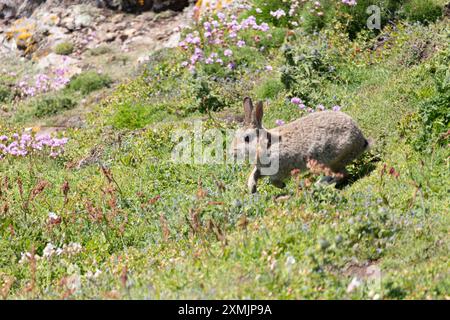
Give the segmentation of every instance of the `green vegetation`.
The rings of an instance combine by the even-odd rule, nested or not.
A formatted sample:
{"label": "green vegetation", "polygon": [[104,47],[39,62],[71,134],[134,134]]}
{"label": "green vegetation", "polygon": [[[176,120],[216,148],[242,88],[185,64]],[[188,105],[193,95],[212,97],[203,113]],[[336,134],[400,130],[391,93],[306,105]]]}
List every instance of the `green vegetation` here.
{"label": "green vegetation", "polygon": [[69,42],[62,42],[55,46],[54,51],[56,54],[63,55],[69,55],[73,53],[74,49],[74,47],[73,43]]}
{"label": "green vegetation", "polygon": [[93,71],[86,71],[74,77],[70,82],[67,89],[81,92],[84,96],[94,91],[110,86],[112,82],[111,78],[107,75],[103,74]]}
{"label": "green vegetation", "polygon": [[106,54],[111,52],[112,50],[110,46],[106,45],[101,45],[97,47],[89,49],[90,54],[93,56],[98,56]]}
{"label": "green vegetation", "polygon": [[75,103],[74,98],[69,95],[65,94],[54,94],[50,95],[47,95],[41,98],[36,99],[32,104],[32,107],[34,111],[34,115],[39,118],[47,117],[50,116],[55,115],[66,110],[70,110],[76,106],[76,101]]}
{"label": "green vegetation", "polygon": [[[448,18],[411,24],[400,7],[395,13],[396,25],[387,24],[377,35],[362,28],[349,32],[349,26],[327,19],[317,35],[301,28],[289,31],[289,21],[274,20],[270,14],[276,1],[255,1],[273,6],[263,9],[262,18],[276,26],[283,38],[271,47],[261,51],[251,47],[233,48],[236,67],[231,69],[215,64],[197,64],[194,71],[181,66],[188,54],[178,47],[154,53],[143,75],[119,85],[89,113],[87,128],[68,131],[65,135],[70,138],[63,156],[55,159],[36,156],[0,159],[0,296],[7,298],[139,298],[206,299],[210,298],[293,299],[448,299],[450,290],[448,268],[450,220],[448,194],[450,177],[448,168],[449,122],[449,70],[450,56]],[[349,167],[350,176],[348,184],[339,188],[314,184],[322,176],[309,173],[296,173],[283,191],[263,181],[257,195],[247,194],[246,181],[250,169],[249,165],[174,163],[171,158],[176,142],[172,137],[175,130],[192,131],[196,120],[203,119],[203,130],[218,129],[222,132],[239,126],[229,118],[242,113],[242,98],[248,95],[266,100],[264,125],[273,129],[278,118],[288,122],[304,114],[290,99],[300,97],[308,108],[340,106],[342,111],[352,116],[373,143],[372,149]],[[108,79],[94,71],[75,77],[59,95],[78,97],[109,85]],[[44,98],[39,114],[44,117],[68,104]],[[23,122],[8,123],[0,117],[1,133],[12,134]],[[369,267],[382,272],[375,282],[367,274]],[[246,37],[266,41],[260,32],[247,31]],[[361,284],[354,288],[349,285],[356,276]],[[441,8],[443,1],[431,1]],[[206,140],[202,147],[211,147]]]}
{"label": "green vegetation", "polygon": [[10,102],[10,101],[12,98],[13,94],[11,88],[8,87],[2,84],[0,84],[0,103],[3,103]]}

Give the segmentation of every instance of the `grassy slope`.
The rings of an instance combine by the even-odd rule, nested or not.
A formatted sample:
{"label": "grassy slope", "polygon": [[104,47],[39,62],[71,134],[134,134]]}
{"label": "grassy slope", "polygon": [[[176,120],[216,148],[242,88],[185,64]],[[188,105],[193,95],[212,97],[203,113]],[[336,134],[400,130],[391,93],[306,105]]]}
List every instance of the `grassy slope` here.
{"label": "grassy slope", "polygon": [[[346,112],[356,118],[366,134],[376,141],[374,148],[359,164],[364,167],[376,166],[369,174],[342,190],[326,187],[311,187],[297,192],[293,181],[284,192],[263,183],[257,196],[247,195],[245,185],[248,168],[230,165],[203,166],[195,165],[175,165],[169,161],[172,147],[171,129],[188,126],[190,119],[153,124],[147,129],[134,131],[116,130],[95,120],[90,128],[69,133],[72,139],[65,158],[57,161],[41,159],[0,162],[0,179],[9,178],[9,188],[2,184],[2,203],[9,203],[9,212],[0,214],[0,281],[14,278],[9,297],[58,298],[71,295],[75,297],[172,298],[368,298],[378,294],[386,298],[449,298],[449,276],[448,151],[438,147],[431,153],[420,153],[413,150],[400,133],[398,122],[418,109],[420,93],[433,84],[432,74],[421,70],[432,58],[407,66],[402,63],[403,45],[432,31],[445,38],[445,24],[439,23],[417,33],[399,32],[406,42],[399,41],[391,53],[375,64],[361,63],[351,68],[348,85],[326,84],[322,91],[329,97],[338,96]],[[78,255],[37,261],[35,273],[29,263],[19,265],[20,252],[28,251],[34,246],[39,256],[48,242],[61,246],[72,241],[81,243],[85,251]],[[363,286],[351,293],[346,292],[349,282],[368,265],[377,265],[382,271],[381,286]],[[27,192],[42,178],[52,184],[35,199],[28,210],[23,209],[16,181],[20,176]],[[277,103],[285,97],[280,93],[266,111],[267,127],[277,118],[296,118],[296,111]],[[46,220],[49,210],[63,217],[60,225],[49,227]],[[97,164],[109,165],[115,178],[110,184]],[[380,172],[385,163],[400,173],[398,178]],[[71,185],[66,205],[60,188],[65,180]],[[76,164],[94,150],[86,165],[76,169]],[[89,279],[87,272],[103,271],[99,278]],[[72,291],[73,285],[80,275],[81,289]],[[228,124],[217,120],[208,122],[209,127]],[[276,196],[288,192],[290,199],[276,200]],[[96,115],[107,114],[107,110],[100,110]],[[37,283],[27,290],[33,278]],[[415,184],[422,186],[417,193]],[[124,273],[128,278],[125,286]]]}

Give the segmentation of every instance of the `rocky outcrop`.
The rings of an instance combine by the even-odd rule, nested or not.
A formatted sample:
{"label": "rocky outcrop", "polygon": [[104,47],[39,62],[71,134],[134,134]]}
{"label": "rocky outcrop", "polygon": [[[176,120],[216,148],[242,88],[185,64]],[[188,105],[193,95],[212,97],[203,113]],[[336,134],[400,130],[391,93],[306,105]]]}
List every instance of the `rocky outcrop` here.
{"label": "rocky outcrop", "polygon": [[0,19],[8,20],[23,17],[29,17],[39,6],[43,5],[49,8],[56,6],[66,6],[78,4],[88,4],[100,8],[123,11],[129,13],[140,13],[146,11],[160,12],[166,10],[181,11],[190,4],[194,0],[27,0],[23,1],[11,0],[0,0]]}
{"label": "rocky outcrop", "polygon": [[17,17],[30,16],[36,8],[46,1],[44,0],[27,0],[23,1],[9,0],[0,0],[0,19],[13,19]]}

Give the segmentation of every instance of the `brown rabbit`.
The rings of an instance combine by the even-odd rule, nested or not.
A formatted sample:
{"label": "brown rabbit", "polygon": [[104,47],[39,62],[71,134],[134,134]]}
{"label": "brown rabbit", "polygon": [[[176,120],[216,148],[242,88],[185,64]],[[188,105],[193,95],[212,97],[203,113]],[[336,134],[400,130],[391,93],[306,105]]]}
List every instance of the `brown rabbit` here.
{"label": "brown rabbit", "polygon": [[[352,118],[344,113],[335,111],[324,111],[316,112],[274,129],[268,130],[262,127],[263,111],[263,106],[262,102],[257,103],[256,108],[253,107],[252,100],[246,96],[244,100],[244,109],[245,115],[244,128],[239,130],[234,138],[231,152],[236,156],[250,153],[251,160],[254,160],[255,166],[248,180],[249,191],[254,194],[257,190],[257,180],[263,176],[269,176],[272,184],[283,189],[285,185],[284,181],[288,178],[293,169],[307,170],[307,162],[312,160],[329,168],[333,172],[345,178],[346,172],[345,167],[365,151],[369,147],[369,143]],[[272,170],[267,170],[269,165]]]}

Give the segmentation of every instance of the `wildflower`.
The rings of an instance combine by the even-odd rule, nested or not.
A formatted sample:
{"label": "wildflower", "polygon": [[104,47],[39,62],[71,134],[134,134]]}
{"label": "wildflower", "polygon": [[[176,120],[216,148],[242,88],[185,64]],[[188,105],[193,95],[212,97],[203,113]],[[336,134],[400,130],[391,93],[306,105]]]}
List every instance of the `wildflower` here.
{"label": "wildflower", "polygon": [[285,121],[281,120],[282,119],[277,119],[275,122],[277,126],[281,126],[285,124]]}
{"label": "wildflower", "polygon": [[357,5],[357,1],[355,0],[342,0],[342,3],[350,6],[354,6]]}
{"label": "wildflower", "polygon": [[346,291],[347,293],[351,293],[357,289],[357,288],[361,286],[362,283],[361,282],[357,277],[354,277],[348,286]]}
{"label": "wildflower", "polygon": [[303,110],[306,109],[306,105],[302,103],[298,105],[299,109]]}
{"label": "wildflower", "polygon": [[274,68],[270,65],[267,65],[265,68],[266,71],[272,71],[273,69]]}
{"label": "wildflower", "polygon": [[240,40],[235,44],[239,47],[241,47],[245,46],[246,43],[244,42],[246,41]]}
{"label": "wildflower", "polygon": [[227,65],[228,69],[233,70],[235,68],[235,64],[232,62],[231,62]]}
{"label": "wildflower", "polygon": [[325,106],[321,104],[320,103],[317,107],[317,109],[321,111],[325,110]]}
{"label": "wildflower", "polygon": [[56,213],[52,212],[49,212],[48,217],[50,220],[57,220],[59,217]]}
{"label": "wildflower", "polygon": [[263,32],[266,32],[270,30],[270,28],[268,24],[267,23],[263,23],[259,26],[259,30]]}
{"label": "wildflower", "polygon": [[227,57],[229,57],[233,55],[233,51],[229,49],[227,49],[224,51],[224,55]]}
{"label": "wildflower", "polygon": [[291,266],[295,264],[296,262],[295,258],[293,256],[289,255],[288,255],[285,263],[287,267],[288,266]]}
{"label": "wildflower", "polygon": [[69,255],[74,255],[79,253],[82,251],[82,247],[81,244],[74,242],[72,242],[67,245],[64,245],[63,248],[64,252]]}
{"label": "wildflower", "polygon": [[218,15],[216,16],[220,19],[219,20],[223,21],[225,18],[226,17],[224,13],[220,12],[216,14]]}
{"label": "wildflower", "polygon": [[270,11],[271,16],[275,17],[275,18],[279,19],[284,16],[286,16],[286,14],[284,10],[283,9],[279,9],[275,11]]}
{"label": "wildflower", "polygon": [[335,111],[340,111],[341,109],[342,108],[338,105],[336,105],[332,107],[332,110]]}
{"label": "wildflower", "polygon": [[303,102],[302,101],[301,99],[297,97],[294,97],[291,99],[291,103],[298,105],[299,105]]}
{"label": "wildflower", "polygon": [[53,244],[49,243],[48,243],[44,249],[43,252],[43,257],[47,258],[51,258],[55,253],[55,248]]}

